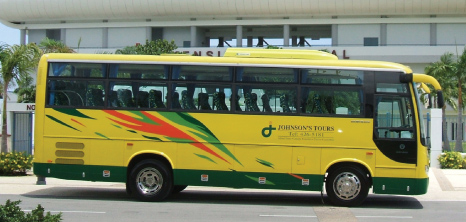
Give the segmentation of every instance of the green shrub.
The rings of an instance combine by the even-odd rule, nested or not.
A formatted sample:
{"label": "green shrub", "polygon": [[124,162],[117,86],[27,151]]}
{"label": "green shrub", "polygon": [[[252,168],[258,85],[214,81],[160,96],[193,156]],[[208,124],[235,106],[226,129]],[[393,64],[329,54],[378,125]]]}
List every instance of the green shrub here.
{"label": "green shrub", "polygon": [[459,169],[463,168],[463,165],[464,161],[460,152],[446,151],[448,152],[446,152],[442,154],[438,157],[438,162],[439,160],[442,169]]}
{"label": "green shrub", "polygon": [[17,152],[3,153],[4,152],[0,153],[0,175],[25,175],[27,170],[31,169],[32,165],[33,156],[32,155],[28,155],[23,152]]}
{"label": "green shrub", "polygon": [[463,161],[462,165],[462,169],[466,169],[466,158],[464,158]]}
{"label": "green shrub", "polygon": [[25,214],[18,205],[22,202],[20,200],[14,201],[7,200],[5,205],[0,205],[0,221],[5,222],[19,222],[17,221],[26,222],[58,222],[62,220],[61,213],[53,215],[48,211],[44,216],[44,208],[39,204],[36,209],[32,210],[32,212]]}

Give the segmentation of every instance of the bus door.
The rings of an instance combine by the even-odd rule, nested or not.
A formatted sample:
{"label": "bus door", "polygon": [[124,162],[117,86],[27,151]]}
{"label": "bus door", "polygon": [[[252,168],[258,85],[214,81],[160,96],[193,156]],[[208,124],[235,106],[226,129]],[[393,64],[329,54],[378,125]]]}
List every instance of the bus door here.
{"label": "bus door", "polygon": [[[376,177],[391,178],[413,178],[416,174],[417,153],[416,130],[416,124],[414,116],[413,104],[410,85],[406,83],[400,83],[399,78],[400,73],[376,72],[375,78],[376,84],[374,99],[374,127],[373,140],[378,149],[378,153],[376,156]],[[383,192],[390,192],[390,187],[387,187]],[[380,188],[374,187],[376,190]],[[398,189],[394,186],[393,189]]]}

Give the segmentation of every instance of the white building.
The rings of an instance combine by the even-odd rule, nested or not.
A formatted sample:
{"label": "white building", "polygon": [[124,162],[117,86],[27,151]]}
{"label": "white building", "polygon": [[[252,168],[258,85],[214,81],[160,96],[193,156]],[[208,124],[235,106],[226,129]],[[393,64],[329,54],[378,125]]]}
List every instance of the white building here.
{"label": "white building", "polygon": [[[150,40],[163,39],[174,40],[180,51],[212,56],[221,56],[228,46],[246,47],[262,46],[270,43],[277,46],[319,49],[326,49],[344,59],[383,60],[402,63],[409,66],[416,72],[423,73],[425,65],[438,60],[444,52],[461,53],[466,43],[466,0],[252,0],[107,0],[45,0],[39,1],[17,0],[0,0],[0,22],[8,26],[21,30],[21,42],[39,42],[46,37],[59,40],[83,53],[92,53],[110,51]],[[455,115],[453,110],[448,115]]]}

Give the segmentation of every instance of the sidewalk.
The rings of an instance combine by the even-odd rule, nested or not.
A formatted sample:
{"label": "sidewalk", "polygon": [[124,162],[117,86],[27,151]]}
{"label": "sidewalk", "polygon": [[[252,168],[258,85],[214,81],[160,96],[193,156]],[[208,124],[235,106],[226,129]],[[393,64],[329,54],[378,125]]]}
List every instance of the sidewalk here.
{"label": "sidewalk", "polygon": [[[95,188],[100,190],[105,189],[116,189],[125,190],[125,183],[119,183],[97,182],[65,180],[53,178],[46,178],[46,185],[36,185],[37,177],[31,173],[26,176],[11,177],[5,176],[0,176],[0,195],[11,194],[21,195],[35,193],[33,194],[48,195],[56,195],[54,191],[63,191],[64,188],[68,191],[72,191],[74,187],[84,187]],[[466,170],[459,170],[439,169],[431,168],[429,174],[430,180],[429,189],[426,195],[412,196],[421,201],[466,201]],[[222,188],[200,187],[191,186],[186,189],[189,190],[232,190],[229,188]],[[245,191],[251,191],[248,189],[233,189],[238,192]],[[258,190],[253,191],[258,192]]]}

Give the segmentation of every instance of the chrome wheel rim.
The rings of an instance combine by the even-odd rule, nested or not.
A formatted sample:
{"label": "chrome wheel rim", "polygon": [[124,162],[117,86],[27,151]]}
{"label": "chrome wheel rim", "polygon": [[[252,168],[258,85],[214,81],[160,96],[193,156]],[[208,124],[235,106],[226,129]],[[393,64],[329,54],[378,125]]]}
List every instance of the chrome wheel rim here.
{"label": "chrome wheel rim", "polygon": [[359,194],[361,190],[361,182],[359,178],[354,174],[350,172],[342,172],[336,177],[333,183],[334,189],[336,196],[343,200],[351,200],[357,197]]}
{"label": "chrome wheel rim", "polygon": [[163,178],[160,172],[156,169],[152,167],[147,167],[140,171],[137,176],[136,179],[137,186],[141,192],[145,195],[155,195],[162,188],[163,182]]}

